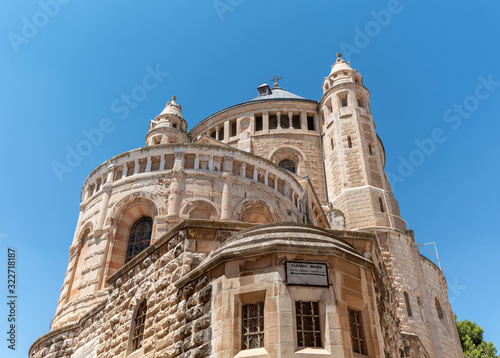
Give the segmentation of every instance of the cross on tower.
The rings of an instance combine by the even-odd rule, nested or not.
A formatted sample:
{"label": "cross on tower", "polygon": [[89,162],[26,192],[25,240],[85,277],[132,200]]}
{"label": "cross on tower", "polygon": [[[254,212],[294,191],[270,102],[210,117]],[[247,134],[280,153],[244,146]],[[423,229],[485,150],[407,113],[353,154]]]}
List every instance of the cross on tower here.
{"label": "cross on tower", "polygon": [[279,86],[278,83],[279,80],[283,78],[282,77],[278,77],[278,76],[276,73],[275,76],[271,79],[270,80],[270,81],[274,81],[274,87],[278,87]]}

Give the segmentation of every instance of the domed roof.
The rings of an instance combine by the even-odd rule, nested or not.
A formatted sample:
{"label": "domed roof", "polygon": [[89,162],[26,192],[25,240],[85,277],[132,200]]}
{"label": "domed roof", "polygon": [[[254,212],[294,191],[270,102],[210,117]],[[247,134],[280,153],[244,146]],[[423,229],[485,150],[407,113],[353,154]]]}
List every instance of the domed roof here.
{"label": "domed roof", "polygon": [[346,61],[341,58],[342,54],[341,53],[337,53],[337,59],[333,66],[332,64],[330,75],[340,71],[350,71],[354,70],[350,67],[350,63]]}
{"label": "domed roof", "polygon": [[261,95],[252,99],[251,101],[269,100],[290,99],[305,99],[302,97],[297,95],[278,87],[276,87],[271,89],[271,93],[267,94]]}
{"label": "domed roof", "polygon": [[181,109],[181,105],[176,104],[176,96],[172,96],[172,101],[167,102],[166,106],[163,110],[157,117],[167,115],[175,115],[182,118]]}

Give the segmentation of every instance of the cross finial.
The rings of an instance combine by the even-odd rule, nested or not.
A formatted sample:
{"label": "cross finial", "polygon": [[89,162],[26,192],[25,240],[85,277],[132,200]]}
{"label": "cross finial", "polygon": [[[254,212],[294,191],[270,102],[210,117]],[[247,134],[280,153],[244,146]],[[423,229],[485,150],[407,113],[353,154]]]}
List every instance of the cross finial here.
{"label": "cross finial", "polygon": [[282,77],[278,77],[278,76],[276,73],[275,76],[271,79],[270,80],[270,81],[274,81],[274,87],[278,87],[279,86],[278,83],[279,80],[283,78]]}
{"label": "cross finial", "polygon": [[342,54],[342,53],[339,52],[336,54],[337,58],[341,58]]}

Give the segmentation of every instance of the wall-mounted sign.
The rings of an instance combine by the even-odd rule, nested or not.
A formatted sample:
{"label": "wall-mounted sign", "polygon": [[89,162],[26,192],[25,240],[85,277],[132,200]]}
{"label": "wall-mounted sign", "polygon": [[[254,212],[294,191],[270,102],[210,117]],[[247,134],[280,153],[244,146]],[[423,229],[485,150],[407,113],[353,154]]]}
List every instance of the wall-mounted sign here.
{"label": "wall-mounted sign", "polygon": [[295,285],[318,286],[326,287],[329,286],[328,271],[328,267],[326,263],[291,261],[285,261],[286,283],[289,285]]}

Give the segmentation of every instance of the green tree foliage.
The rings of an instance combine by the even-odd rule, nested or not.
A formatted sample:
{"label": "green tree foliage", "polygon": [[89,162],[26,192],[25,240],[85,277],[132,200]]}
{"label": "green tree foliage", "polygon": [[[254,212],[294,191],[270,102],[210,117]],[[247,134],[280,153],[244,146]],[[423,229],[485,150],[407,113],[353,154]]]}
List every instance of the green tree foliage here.
{"label": "green tree foliage", "polygon": [[470,358],[500,358],[495,347],[492,342],[487,342],[483,340],[483,329],[477,324],[467,320],[463,320],[457,323],[457,317],[455,314],[455,322],[465,357]]}

